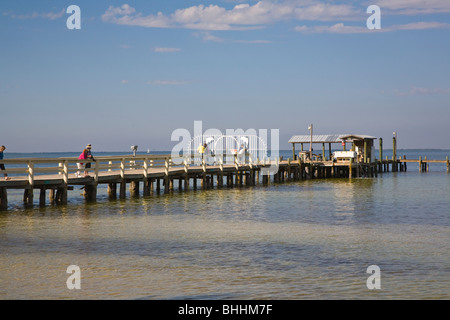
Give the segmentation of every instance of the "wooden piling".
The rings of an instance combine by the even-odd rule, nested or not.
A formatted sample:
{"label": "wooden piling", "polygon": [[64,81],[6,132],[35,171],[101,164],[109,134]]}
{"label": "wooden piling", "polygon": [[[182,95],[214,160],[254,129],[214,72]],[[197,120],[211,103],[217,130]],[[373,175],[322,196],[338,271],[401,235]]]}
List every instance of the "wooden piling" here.
{"label": "wooden piling", "polygon": [[[184,169],[173,168],[170,156],[159,156],[153,163],[150,157],[145,158],[143,173],[136,169],[132,172],[128,167],[128,159],[121,157],[120,176],[113,172],[118,168],[117,164],[111,167],[116,160],[107,166],[98,161],[95,167],[95,174],[93,178],[69,179],[69,173],[74,172],[74,167],[68,165],[73,160],[49,159],[50,163],[56,162],[55,170],[60,174],[57,180],[51,176],[35,175],[35,173],[53,172],[46,167],[44,172],[40,166],[34,167],[34,160],[27,160],[28,168],[23,171],[27,176],[22,178],[19,184],[16,177],[10,182],[1,182],[0,199],[0,208],[6,208],[8,203],[6,188],[15,188],[20,184],[24,194],[23,198],[25,205],[33,205],[33,186],[39,188],[39,206],[46,206],[46,191],[49,190],[49,196],[50,203],[67,204],[67,190],[74,188],[68,183],[84,187],[84,195],[86,200],[90,202],[96,200],[98,184],[106,184],[108,188],[108,195],[112,199],[117,196],[117,184],[120,183],[120,198],[125,198],[127,191],[125,184],[130,183],[129,190],[131,196],[137,196],[139,192],[139,183],[143,182],[144,195],[149,195],[153,190],[153,183],[156,179],[156,188],[160,191],[162,180],[164,184],[164,190],[168,192],[174,189],[174,179],[178,181],[177,186],[180,191],[188,189],[191,183],[196,187],[199,178],[204,189],[222,187],[225,182],[228,187],[239,186],[252,186],[259,182],[261,176],[263,185],[270,184],[270,175],[265,171],[268,167],[267,158],[262,162],[249,160],[248,165],[239,165],[235,156],[235,163],[231,165],[226,165],[218,158],[218,166],[206,167],[203,161],[200,171],[198,166],[188,167],[192,160],[185,158]],[[354,161],[345,163],[330,161],[310,161],[302,162],[302,158],[296,156],[295,161],[290,158],[286,160],[275,159],[278,169],[273,178],[276,183],[303,179],[339,177],[377,177],[378,172],[389,171],[392,163],[392,171],[406,171],[408,162],[415,163],[419,162],[419,171],[429,171],[429,163],[445,163],[449,173],[450,171],[448,155],[445,160],[428,160],[421,157],[417,160],[406,159],[404,156],[391,159],[370,161],[367,156],[366,161],[358,164]],[[380,144],[380,159],[383,155],[381,142]]]}
{"label": "wooden piling", "polygon": [[380,162],[383,158],[383,140],[380,136],[379,141],[379,156]]}
{"label": "wooden piling", "polygon": [[[59,188],[59,198],[58,200],[60,204],[65,205],[68,203],[68,187],[65,185]],[[95,195],[96,197],[96,194]]]}
{"label": "wooden piling", "polygon": [[50,204],[54,204],[55,202],[55,198],[56,190],[54,188],[50,188],[49,190],[49,194],[48,199],[49,197],[49,202]]}
{"label": "wooden piling", "polygon": [[156,179],[156,192],[159,194],[161,191],[161,179]]}
{"label": "wooden piling", "polygon": [[143,184],[143,196],[149,196],[150,194],[150,180],[147,176],[145,179],[144,177]]}
{"label": "wooden piling", "polygon": [[24,191],[23,201],[26,206],[31,206],[33,205],[33,201],[34,193],[33,187],[28,187],[30,188],[26,188]]}
{"label": "wooden piling", "polygon": [[392,168],[392,172],[397,172],[398,170],[397,166],[396,147],[396,139],[397,138],[393,137],[393,155],[392,159],[393,161]]}
{"label": "wooden piling", "polygon": [[8,206],[7,188],[5,187],[0,187],[0,210],[7,210]]}
{"label": "wooden piling", "polygon": [[127,181],[123,180],[120,182],[119,191],[119,198],[121,199],[125,199],[126,195],[126,182]]}
{"label": "wooden piling", "polygon": [[353,158],[350,158],[350,162],[349,166],[348,170],[349,168],[349,178],[352,179],[353,175],[352,177],[353,162]]}
{"label": "wooden piling", "polygon": [[117,183],[108,183],[107,189],[107,193],[110,199],[116,199],[117,195]]}
{"label": "wooden piling", "polygon": [[46,187],[44,186],[40,188],[39,204],[42,208],[43,207],[46,205]]}
{"label": "wooden piling", "polygon": [[129,186],[130,192],[130,196],[134,197],[138,197],[139,195],[140,190],[139,185],[139,181],[136,181],[134,180],[130,182]]}
{"label": "wooden piling", "polygon": [[97,185],[95,184],[91,184],[89,185],[85,185],[84,191],[85,189],[84,197],[87,203],[88,202],[96,202],[97,198]]}
{"label": "wooden piling", "polygon": [[56,191],[56,202],[57,204],[61,204],[62,198],[62,192],[61,188],[57,188]]}

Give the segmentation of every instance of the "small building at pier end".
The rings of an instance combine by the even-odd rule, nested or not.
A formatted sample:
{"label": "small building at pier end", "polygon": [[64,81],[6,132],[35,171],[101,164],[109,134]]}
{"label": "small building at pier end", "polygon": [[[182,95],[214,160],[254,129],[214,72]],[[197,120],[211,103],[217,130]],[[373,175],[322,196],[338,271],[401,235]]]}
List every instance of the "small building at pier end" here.
{"label": "small building at pier end", "polygon": [[[351,134],[330,134],[326,135],[294,135],[288,142],[292,144],[293,155],[293,159],[297,159],[298,156],[303,162],[314,161],[349,161],[351,158],[354,162],[363,163],[370,163],[375,162],[375,157],[374,140],[378,138],[369,135]],[[322,148],[318,151],[313,148],[315,144],[319,144]],[[300,144],[300,152],[296,155],[296,144]],[[331,144],[339,144],[340,148],[333,148]],[[328,147],[328,152],[326,152],[326,147]],[[307,145],[305,150],[305,144]]]}

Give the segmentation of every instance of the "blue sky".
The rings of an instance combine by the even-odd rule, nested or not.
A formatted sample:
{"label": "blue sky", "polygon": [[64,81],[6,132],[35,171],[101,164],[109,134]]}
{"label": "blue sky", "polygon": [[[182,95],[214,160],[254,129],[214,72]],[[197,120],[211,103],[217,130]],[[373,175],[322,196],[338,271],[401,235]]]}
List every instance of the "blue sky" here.
{"label": "blue sky", "polygon": [[[384,138],[388,149],[393,131],[398,131],[399,148],[450,148],[450,2],[446,0],[415,1],[411,0],[337,1],[286,0],[122,1],[16,1],[0,2],[0,143],[7,146],[9,152],[77,151],[90,142],[96,151],[128,151],[131,144],[138,144],[141,150],[170,150],[177,142],[171,142],[171,133],[179,127],[193,131],[194,121],[202,120],[204,129],[280,129],[280,148],[289,149],[288,139],[295,134],[309,134],[308,125],[313,122],[316,134],[354,133],[371,135]],[[366,26],[368,5],[378,5],[381,10],[381,30],[369,30]],[[68,30],[66,8],[73,4],[81,8],[81,30]]]}

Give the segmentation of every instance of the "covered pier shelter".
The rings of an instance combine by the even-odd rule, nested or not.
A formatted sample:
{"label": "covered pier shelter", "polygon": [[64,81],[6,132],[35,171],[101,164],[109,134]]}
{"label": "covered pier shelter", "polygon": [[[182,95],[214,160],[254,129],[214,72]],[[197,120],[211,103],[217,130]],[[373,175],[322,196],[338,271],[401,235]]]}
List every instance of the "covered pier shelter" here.
{"label": "covered pier shelter", "polygon": [[358,158],[358,162],[371,163],[375,161],[374,140],[378,138],[372,136],[366,135],[360,135],[348,134],[340,136],[343,141],[347,141],[352,143],[352,150],[357,152]]}
{"label": "covered pier shelter", "polygon": [[[351,143],[352,147],[352,151],[356,151],[358,155],[358,161],[364,163],[373,162],[375,154],[374,151],[374,141],[376,137],[366,135],[344,134],[331,134],[327,135],[294,135],[288,142],[292,144],[293,159],[297,159],[296,152],[296,143],[301,145],[299,156],[303,158],[302,160],[317,160],[324,161],[333,159],[332,150],[332,144],[342,144],[342,151],[346,151],[346,143]],[[309,150],[304,151],[304,145],[305,143],[310,145],[311,151],[313,151],[312,144],[322,144],[322,154],[315,154]],[[325,147],[328,143],[328,157],[327,159]]]}
{"label": "covered pier shelter", "polygon": [[[300,144],[301,148],[300,151],[300,155],[302,155],[307,159],[314,157],[318,158],[322,160],[326,160],[327,158],[325,152],[325,145],[328,144],[329,158],[327,159],[332,160],[332,144],[340,143],[345,151],[345,146],[346,140],[344,140],[340,137],[347,135],[341,134],[329,134],[327,135],[296,135],[291,138],[288,142],[292,144],[293,158],[295,161],[296,157],[296,144]],[[304,144],[322,144],[322,154],[310,154],[309,151],[304,151]],[[312,151],[312,146],[310,146]]]}

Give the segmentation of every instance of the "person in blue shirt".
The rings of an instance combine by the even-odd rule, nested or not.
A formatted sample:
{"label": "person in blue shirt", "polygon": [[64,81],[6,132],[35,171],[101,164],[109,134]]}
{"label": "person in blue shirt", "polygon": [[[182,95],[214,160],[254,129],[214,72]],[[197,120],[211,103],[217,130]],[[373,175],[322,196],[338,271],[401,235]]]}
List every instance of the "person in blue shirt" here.
{"label": "person in blue shirt", "polygon": [[[1,146],[0,149],[0,160],[3,160],[4,156],[3,157],[3,153],[6,148],[5,146]],[[6,170],[4,165],[2,162],[0,165],[0,170]],[[6,180],[10,180],[10,179],[6,173],[4,173],[5,179]]]}

